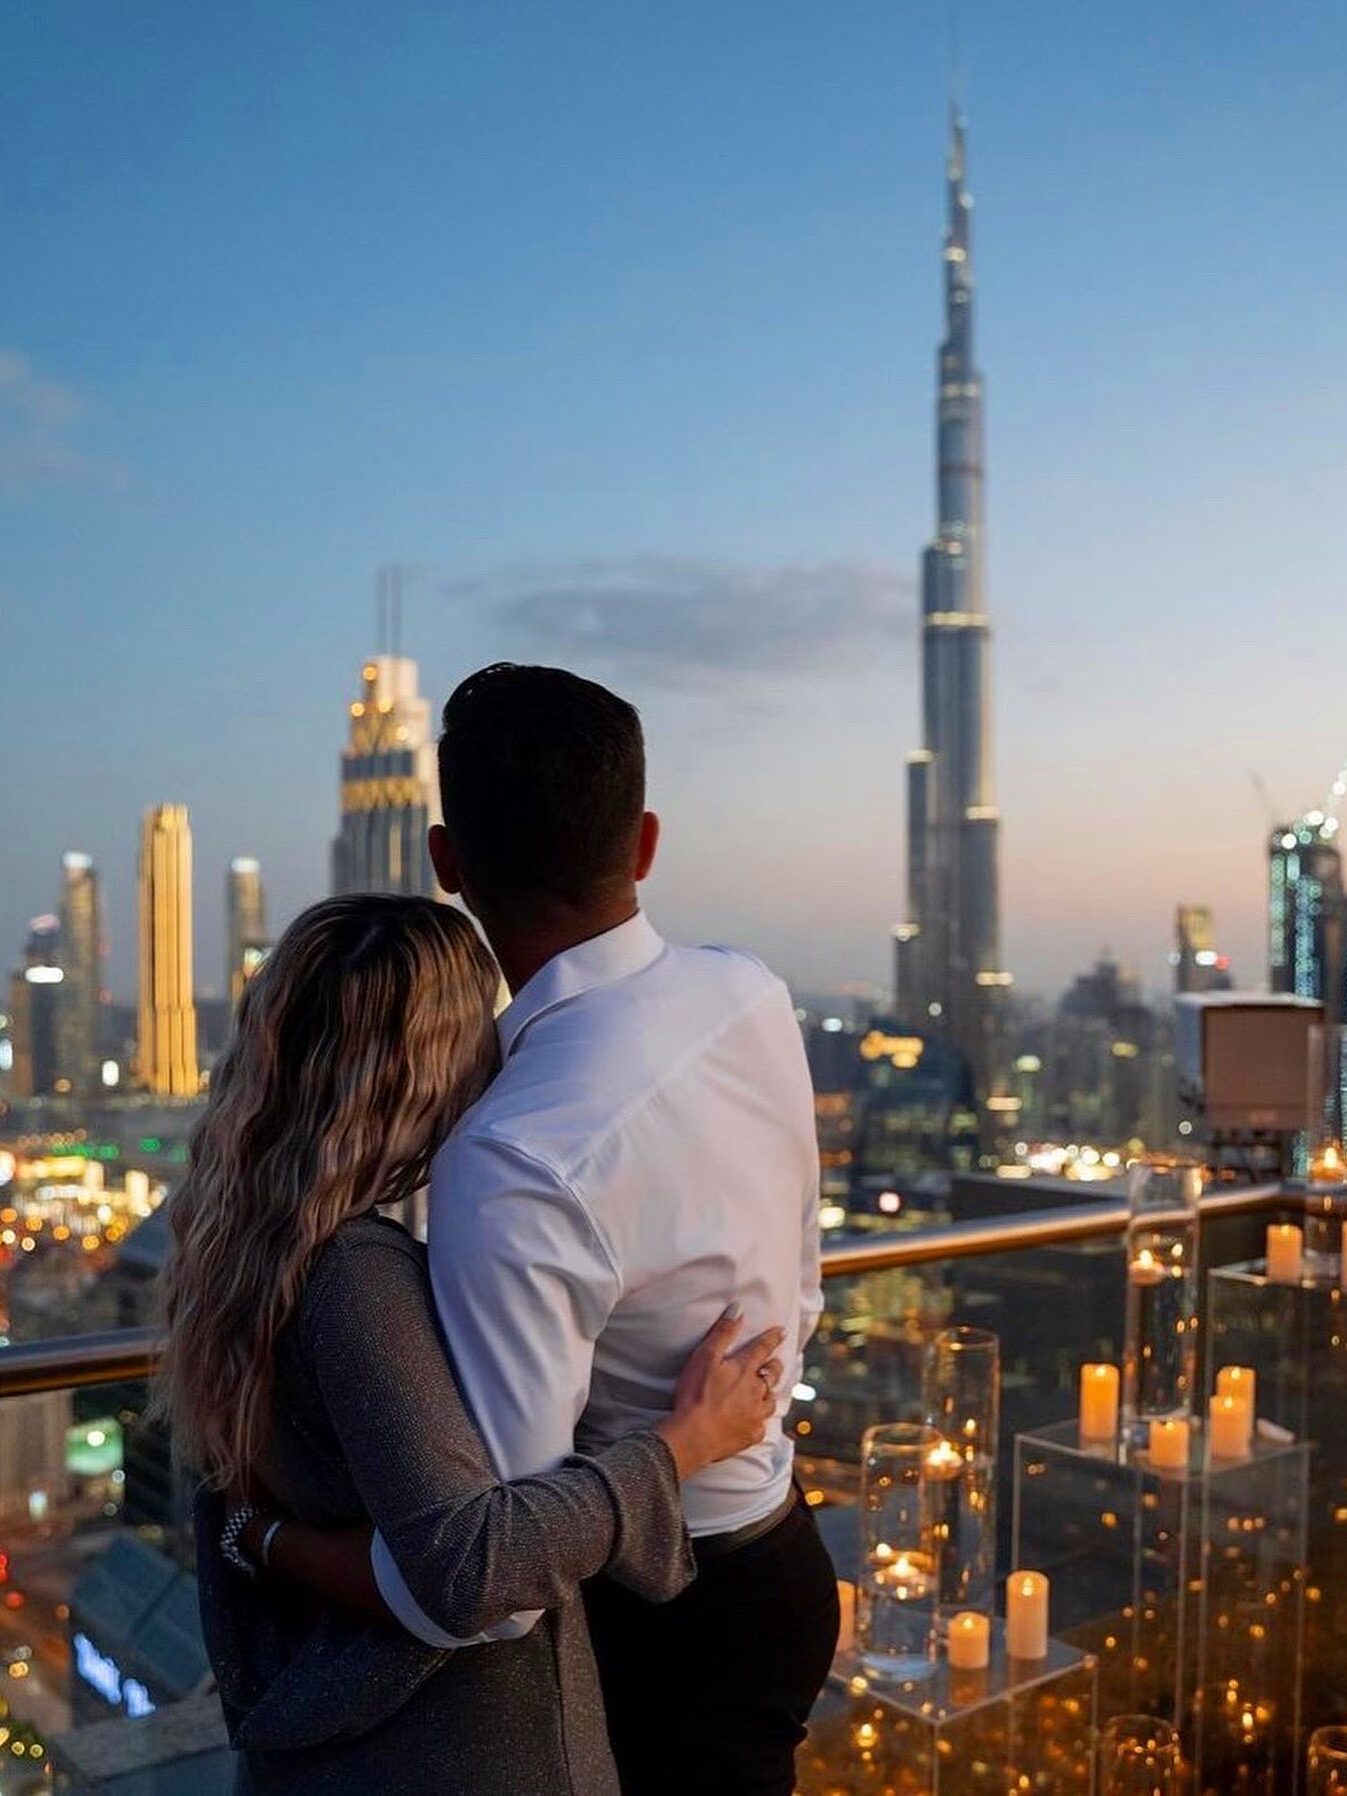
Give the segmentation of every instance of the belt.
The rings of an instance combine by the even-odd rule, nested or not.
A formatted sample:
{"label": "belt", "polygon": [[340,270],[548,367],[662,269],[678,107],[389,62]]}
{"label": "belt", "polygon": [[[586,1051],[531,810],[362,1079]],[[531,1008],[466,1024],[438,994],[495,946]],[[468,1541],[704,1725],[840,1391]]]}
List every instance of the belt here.
{"label": "belt", "polygon": [[767,1515],[728,1532],[695,1538],[692,1543],[694,1556],[699,1564],[721,1558],[738,1550],[765,1536],[778,1526],[794,1511],[800,1500],[799,1492],[793,1487],[783,1502]]}

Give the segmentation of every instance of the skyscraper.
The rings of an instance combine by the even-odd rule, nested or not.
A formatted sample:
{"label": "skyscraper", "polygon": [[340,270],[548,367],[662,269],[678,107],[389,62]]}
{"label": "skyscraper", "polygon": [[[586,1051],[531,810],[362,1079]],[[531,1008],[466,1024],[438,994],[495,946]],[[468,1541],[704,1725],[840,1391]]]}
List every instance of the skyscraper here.
{"label": "skyscraper", "polygon": [[104,946],[99,879],[90,855],[70,851],[63,856],[60,904],[62,964],[65,976],[62,998],[62,1069],[76,1091],[88,1095],[100,1089]]}
{"label": "skyscraper", "polygon": [[264,891],[260,863],[253,857],[235,857],[230,863],[226,881],[226,961],[225,990],[232,1009],[237,1006],[246,982],[264,954],[267,941]]}
{"label": "skyscraper", "polygon": [[192,841],[187,806],[167,803],[149,808],[143,817],[139,871],[139,1000],[138,1069],[140,1085],[153,1093],[171,1096],[195,1096],[200,1089],[193,980]]}
{"label": "skyscraper", "polygon": [[427,847],[428,826],[439,819],[434,745],[431,736],[429,702],[419,695],[417,663],[400,655],[380,654],[363,666],[361,696],[350,705],[350,734],[341,759],[341,821],[332,849],[332,889],[334,893],[383,892],[435,896],[437,889]]}
{"label": "skyscraper", "polygon": [[998,846],[999,818],[993,790],[989,637],[984,597],[982,387],[973,356],[972,201],[966,185],[965,123],[953,114],[947,176],[947,223],[943,242],[945,336],[938,353],[936,533],[924,553],[921,578],[923,746],[908,757],[908,920],[894,929],[897,1014],[917,1028],[944,1036],[967,1055],[981,1101],[1008,1102],[999,1097],[1001,1013],[1010,975],[1001,968]]}
{"label": "skyscraper", "polygon": [[1327,1023],[1340,1025],[1347,1017],[1347,897],[1344,893],[1342,858],[1337,842],[1339,828],[1337,819],[1318,810],[1308,812],[1295,823],[1274,829],[1269,840],[1269,981],[1273,991],[1322,1001]]}
{"label": "skyscraper", "polygon": [[70,1091],[72,1082],[62,1063],[65,980],[60,920],[54,915],[44,915],[31,920],[23,964],[13,975],[10,999],[13,1057],[11,1086],[18,1097],[26,1098],[61,1095]]}
{"label": "skyscraper", "polygon": [[1204,906],[1179,905],[1176,912],[1176,946],[1170,957],[1175,970],[1175,994],[1193,994],[1232,989],[1228,958],[1216,949],[1212,911]]}

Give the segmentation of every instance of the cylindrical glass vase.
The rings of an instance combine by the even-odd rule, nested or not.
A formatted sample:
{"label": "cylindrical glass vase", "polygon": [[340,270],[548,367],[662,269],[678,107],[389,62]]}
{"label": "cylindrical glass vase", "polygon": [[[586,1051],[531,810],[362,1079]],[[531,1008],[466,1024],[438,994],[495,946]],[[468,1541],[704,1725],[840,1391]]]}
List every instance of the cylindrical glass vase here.
{"label": "cylindrical glass vase", "polygon": [[1347,1211],[1347,1156],[1343,1144],[1347,1118],[1347,1032],[1339,1025],[1313,1026],[1309,1032],[1309,1081],[1304,1170],[1305,1174],[1304,1273],[1314,1284],[1341,1285],[1343,1226]]}
{"label": "cylindrical glass vase", "polygon": [[860,1574],[857,1593],[857,1641],[862,1664],[868,1675],[880,1683],[913,1683],[934,1672],[941,1544],[937,1533],[927,1461],[941,1440],[937,1430],[923,1423],[896,1423],[869,1428],[862,1437],[860,1516]]}
{"label": "cylindrical glass vase", "polygon": [[1177,1796],[1180,1790],[1181,1754],[1177,1730],[1164,1720],[1144,1715],[1122,1715],[1109,1722],[1100,1732],[1099,1757],[1099,1796]]}
{"label": "cylindrical glass vase", "polygon": [[1312,1733],[1308,1745],[1306,1796],[1347,1796],[1347,1726],[1326,1726]]}
{"label": "cylindrical glass vase", "polygon": [[991,1616],[994,1610],[996,1558],[996,1503],[1000,1384],[999,1338],[988,1330],[961,1326],[940,1330],[932,1339],[926,1365],[925,1417],[941,1437],[927,1461],[934,1523],[940,1546],[938,1622],[944,1632],[957,1612],[972,1610]]}
{"label": "cylindrical glass vase", "polygon": [[1147,1447],[1151,1420],[1191,1416],[1195,1392],[1198,1312],[1198,1201],[1202,1187],[1202,1171],[1196,1162],[1153,1156],[1132,1165],[1128,1176],[1132,1215],[1125,1238],[1126,1284],[1121,1420],[1123,1442],[1134,1449]]}

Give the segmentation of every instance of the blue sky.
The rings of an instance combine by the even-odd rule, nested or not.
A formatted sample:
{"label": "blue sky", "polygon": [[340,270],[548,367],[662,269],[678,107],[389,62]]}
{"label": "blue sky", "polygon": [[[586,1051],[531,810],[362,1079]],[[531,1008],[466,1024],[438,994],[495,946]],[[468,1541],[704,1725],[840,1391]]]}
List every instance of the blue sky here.
{"label": "blue sky", "polygon": [[[496,656],[565,659],[629,691],[646,713],[667,849],[650,902],[670,931],[749,942],[805,986],[885,973],[887,925],[901,913],[901,754],[917,741],[912,577],[931,519],[930,443],[947,60],[944,8],[895,0],[474,0],[469,4],[317,0],[211,8],[132,0],[13,0],[0,27],[0,638],[6,672],[0,818],[0,960],[19,951],[26,916],[51,904],[61,849],[89,848],[106,873],[117,987],[128,989],[137,815],[152,800],[185,799],[195,816],[201,984],[217,982],[222,871],[231,853],[262,856],[277,922],[323,890],[345,708],[371,640],[375,569],[409,565],[406,638],[434,695]],[[988,394],[989,521],[1008,960],[1028,987],[1052,989],[1108,943],[1159,984],[1174,902],[1211,902],[1244,978],[1260,977],[1263,812],[1250,769],[1288,812],[1319,801],[1347,749],[1334,678],[1347,646],[1347,373],[1344,369],[1347,11],[1335,1],[964,0],[980,343]]]}

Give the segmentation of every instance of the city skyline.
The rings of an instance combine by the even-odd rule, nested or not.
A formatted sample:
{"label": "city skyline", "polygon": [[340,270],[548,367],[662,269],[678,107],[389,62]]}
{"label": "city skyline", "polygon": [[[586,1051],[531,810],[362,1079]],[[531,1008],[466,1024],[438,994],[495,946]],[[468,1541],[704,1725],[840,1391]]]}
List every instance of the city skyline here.
{"label": "city skyline", "polygon": [[[412,562],[405,638],[434,706],[466,670],[498,655],[568,662],[625,690],[644,708],[666,843],[650,903],[669,933],[744,941],[804,989],[887,975],[887,928],[900,914],[901,755],[916,740],[913,547],[928,533],[930,248],[939,229],[943,26],[937,10],[690,7],[659,27],[595,3],[578,33],[532,6],[450,21],[395,6],[379,21],[340,0],[317,8],[224,31],[164,8],[141,34],[71,3],[25,25],[0,82],[18,137],[6,246],[26,271],[0,343],[0,500],[7,543],[0,616],[14,666],[10,766],[0,807],[0,932],[15,957],[65,850],[88,850],[101,869],[119,996],[133,981],[135,817],[164,796],[193,806],[203,969],[222,966],[223,869],[236,854],[262,859],[276,925],[324,891],[334,808],[330,731],[368,644],[373,569]],[[1347,248],[1323,228],[1345,173],[1336,99],[1347,21],[1322,5],[1112,9],[1029,3],[1010,21],[985,5],[965,13],[970,108],[976,120],[985,360],[995,368],[988,526],[995,561],[1006,960],[1023,990],[1060,989],[1107,944],[1162,990],[1175,903],[1210,904],[1242,984],[1263,972],[1267,827],[1312,805],[1344,750],[1330,707],[1305,704],[1305,650],[1331,665],[1347,630],[1337,598],[1347,547],[1337,515],[1347,395],[1333,377]],[[1269,818],[1248,772],[1275,795]]]}

